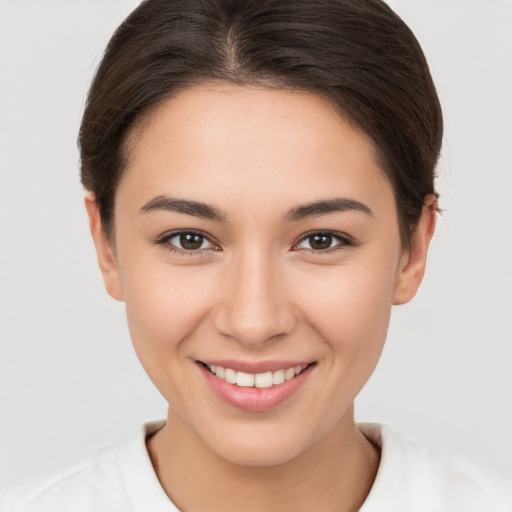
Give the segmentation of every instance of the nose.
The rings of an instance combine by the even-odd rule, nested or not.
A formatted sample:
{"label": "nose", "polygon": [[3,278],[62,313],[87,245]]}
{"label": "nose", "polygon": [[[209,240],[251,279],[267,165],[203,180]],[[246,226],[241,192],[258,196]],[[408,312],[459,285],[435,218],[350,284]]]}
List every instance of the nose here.
{"label": "nose", "polygon": [[267,342],[292,332],[296,324],[296,315],[293,303],[287,293],[286,281],[278,262],[273,261],[271,256],[260,251],[253,251],[252,254],[247,254],[234,257],[232,262],[224,269],[221,286],[219,291],[222,298],[215,309],[214,320],[216,329],[222,334],[236,339],[242,344],[248,347],[256,348]]}

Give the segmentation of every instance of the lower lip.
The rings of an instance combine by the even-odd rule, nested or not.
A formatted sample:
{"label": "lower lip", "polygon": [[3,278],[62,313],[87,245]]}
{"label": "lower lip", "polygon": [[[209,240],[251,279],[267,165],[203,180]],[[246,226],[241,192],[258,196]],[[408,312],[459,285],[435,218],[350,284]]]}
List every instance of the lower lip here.
{"label": "lower lip", "polygon": [[268,388],[242,387],[227,382],[215,376],[207,369],[202,364],[198,363],[198,366],[202,372],[211,388],[219,397],[232,406],[241,409],[251,412],[259,412],[266,411],[278,406],[292,396],[301,386],[307,378],[315,365],[310,365],[298,375],[291,379],[282,383]]}

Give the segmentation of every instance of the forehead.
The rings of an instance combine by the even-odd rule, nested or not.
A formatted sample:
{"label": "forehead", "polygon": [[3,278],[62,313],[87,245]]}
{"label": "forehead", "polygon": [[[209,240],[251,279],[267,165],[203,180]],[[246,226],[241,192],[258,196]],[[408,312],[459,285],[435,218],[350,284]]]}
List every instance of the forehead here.
{"label": "forehead", "polygon": [[160,194],[185,196],[190,199],[205,200],[214,195],[219,202],[235,205],[235,198],[244,198],[247,205],[263,198],[284,203],[302,202],[336,195],[353,196],[378,202],[383,193],[392,196],[389,182],[377,163],[375,147],[371,140],[333,107],[325,98],[311,93],[253,87],[206,85],[188,89],[159,105],[134,132],[128,153],[127,167],[120,184],[120,193],[129,188],[143,201]]}

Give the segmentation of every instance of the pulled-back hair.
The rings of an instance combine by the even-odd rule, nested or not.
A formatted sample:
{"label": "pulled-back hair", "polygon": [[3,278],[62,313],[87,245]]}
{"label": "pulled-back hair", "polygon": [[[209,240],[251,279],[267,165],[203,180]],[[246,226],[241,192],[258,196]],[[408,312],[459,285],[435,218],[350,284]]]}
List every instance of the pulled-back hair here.
{"label": "pulled-back hair", "polygon": [[91,86],[79,135],[82,184],[96,195],[105,232],[111,234],[116,189],[129,155],[128,136],[132,127],[160,103],[188,87],[212,81],[314,92],[328,99],[371,138],[376,148],[380,166],[387,176],[394,190],[403,245],[407,247],[421,214],[425,196],[434,192],[435,167],[440,151],[443,127],[441,109],[428,66],[420,46],[410,28],[381,0],[146,0],[139,5],[118,28],[109,43]]}

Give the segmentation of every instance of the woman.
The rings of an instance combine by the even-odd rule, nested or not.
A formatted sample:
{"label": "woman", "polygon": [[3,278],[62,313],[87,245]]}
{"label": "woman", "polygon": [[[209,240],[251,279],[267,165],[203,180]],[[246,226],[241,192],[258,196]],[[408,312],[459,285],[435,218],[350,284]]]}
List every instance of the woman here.
{"label": "woman", "polygon": [[381,1],[187,1],[149,0],[136,9],[113,36],[91,88],[80,134],[85,203],[105,285],[111,297],[125,302],[132,340],[141,363],[170,406],[166,422],[147,425],[122,445],[95,455],[6,495],[1,510],[271,510],[510,510],[510,481],[468,462],[429,453],[379,425],[355,425],[352,403],[377,364],[386,336],[391,306],[411,301],[421,282],[438,209],[433,177],[442,137],[441,111],[425,59],[412,33]]}

